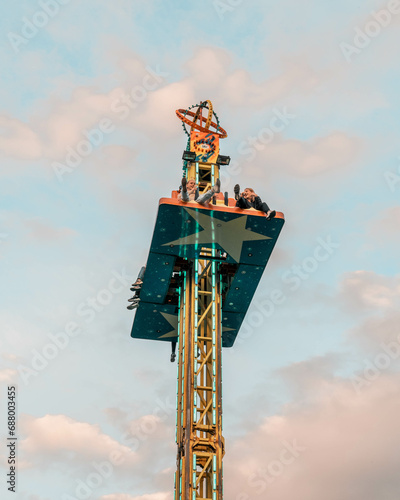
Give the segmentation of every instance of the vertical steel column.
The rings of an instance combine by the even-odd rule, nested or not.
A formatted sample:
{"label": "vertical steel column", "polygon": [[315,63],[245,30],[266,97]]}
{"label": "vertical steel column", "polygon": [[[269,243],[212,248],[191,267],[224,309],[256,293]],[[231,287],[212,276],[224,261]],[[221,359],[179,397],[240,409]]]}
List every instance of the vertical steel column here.
{"label": "vertical steel column", "polygon": [[[194,260],[191,269],[186,272],[181,292],[179,323],[178,376],[177,405],[177,471],[175,477],[175,500],[194,500],[199,499],[222,500],[222,460],[224,453],[224,440],[222,436],[222,402],[221,357],[222,352],[221,321],[220,281],[217,277],[217,262],[205,259]],[[214,252],[209,249],[201,249],[211,257]]]}

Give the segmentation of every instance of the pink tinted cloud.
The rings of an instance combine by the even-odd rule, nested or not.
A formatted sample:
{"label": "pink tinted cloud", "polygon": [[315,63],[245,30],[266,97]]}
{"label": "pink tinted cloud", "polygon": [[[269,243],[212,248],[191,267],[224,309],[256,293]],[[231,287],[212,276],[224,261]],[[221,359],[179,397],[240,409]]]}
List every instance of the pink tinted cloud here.
{"label": "pink tinted cloud", "polygon": [[393,206],[381,212],[370,224],[368,235],[371,242],[375,245],[386,245],[392,243],[398,243],[398,237],[400,225],[400,206]]}
{"label": "pink tinted cloud", "polygon": [[306,93],[318,84],[320,78],[316,73],[307,63],[303,62],[291,62],[285,64],[278,75],[267,79],[259,83],[253,81],[249,72],[240,69],[232,72],[225,77],[223,88],[223,94],[226,100],[233,106],[248,106],[257,107],[271,105],[283,99],[288,98],[291,93],[295,92]]}
{"label": "pink tinted cloud", "polygon": [[11,382],[15,381],[18,375],[17,371],[13,369],[6,368],[1,370],[0,371],[0,383],[3,382],[11,383]]}
{"label": "pink tinted cloud", "polygon": [[101,93],[94,87],[76,87],[71,96],[68,100],[52,96],[43,111],[33,118],[32,122],[34,126],[41,138],[45,152],[46,157],[52,159],[62,159],[67,153],[67,148],[70,147],[74,149],[79,142],[87,138],[85,134],[98,127],[101,119],[109,116],[111,113],[110,109],[116,90],[113,90],[107,93]]}
{"label": "pink tinted cloud", "polygon": [[45,243],[49,243],[53,241],[65,240],[74,236],[78,234],[76,231],[70,228],[66,227],[55,227],[46,221],[40,218],[32,218],[24,222],[24,226],[28,231],[28,237],[32,240],[39,242]]}
{"label": "pink tinted cloud", "polygon": [[[95,189],[103,201],[107,202],[112,210],[131,210],[140,209],[146,201],[147,194],[138,188],[138,179],[147,177],[144,175],[147,165],[141,161],[136,150],[126,146],[110,144],[102,147],[97,153],[97,150],[86,164],[78,166],[77,170],[84,173],[90,177],[90,188]],[[63,173],[63,180],[68,181],[70,174],[73,179],[75,172]]]}
{"label": "pink tinted cloud", "polygon": [[47,415],[37,418],[26,416],[21,420],[21,432],[25,436],[21,443],[21,451],[25,459],[34,462],[39,458],[46,460],[58,460],[62,461],[73,454],[75,461],[86,462],[92,459],[110,459],[111,453],[118,453],[124,460],[124,464],[133,465],[137,460],[136,454],[128,448],[102,432],[99,426],[77,421],[64,415]]}
{"label": "pink tinted cloud", "polygon": [[258,498],[272,498],[276,500],[318,500],[322,498],[326,500],[375,500],[379,498],[396,499],[400,486],[400,478],[397,472],[400,466],[400,456],[397,451],[400,445],[400,431],[397,424],[400,414],[400,375],[382,376],[370,388],[360,393],[356,393],[352,384],[344,380],[323,380],[317,376],[309,388],[311,392],[319,382],[318,395],[306,402],[300,400],[286,408],[282,415],[267,417],[262,424],[227,448],[224,471],[226,496],[236,500],[254,500]]}
{"label": "pink tinted cloud", "polygon": [[241,68],[237,69],[237,64],[232,53],[223,49],[214,47],[201,47],[196,50],[193,56],[184,65],[188,74],[188,83],[196,89],[198,95],[200,91],[210,93],[216,101],[223,101],[232,106],[258,107],[269,105],[287,97],[294,91],[307,92],[316,86],[325,76],[324,72],[320,74],[309,65],[305,59],[299,60],[294,58],[291,60],[287,59],[280,67],[273,76],[266,78],[259,83],[254,80],[249,72]]}
{"label": "pink tinted cloud", "polygon": [[[178,82],[169,83],[170,76],[166,68],[154,67],[150,72],[145,62],[135,54],[120,47],[115,55],[122,73],[119,78],[121,84],[104,93],[97,86],[76,87],[69,98],[52,95],[26,124],[19,124],[28,133],[32,134],[31,143],[47,158],[54,161],[64,161],[70,148],[75,150],[80,141],[85,140],[85,134],[93,128],[98,128],[100,120],[108,117],[116,131],[128,126],[141,136],[160,132],[160,142],[180,133],[174,110],[180,107],[186,107],[208,97],[217,105],[222,102],[229,106],[264,107],[279,103],[294,92],[304,94],[314,87],[321,79],[305,62],[286,61],[275,76],[269,77],[259,83],[255,82],[249,72],[233,64],[233,55],[227,50],[211,47],[199,48],[184,65],[187,74]],[[355,140],[340,132],[334,132],[325,137],[317,138],[309,144],[294,140],[279,143],[276,139],[266,150],[267,157],[285,165],[301,175],[307,175],[347,164],[354,157]],[[143,86],[145,81],[151,81],[153,87],[125,115],[115,103],[130,95],[137,86]],[[23,143],[17,133],[14,143],[6,148],[6,154],[13,156],[24,150]],[[150,73],[159,72],[162,76],[148,78]]]}
{"label": "pink tinted cloud", "polygon": [[263,164],[265,166],[265,162],[296,176],[307,176],[316,175],[327,171],[336,172],[342,172],[344,168],[349,167],[358,157],[361,147],[361,142],[359,138],[355,137],[351,137],[339,130],[325,136],[315,138],[309,141],[302,141],[295,139],[282,140],[282,138],[275,137],[273,141],[265,145],[259,140],[259,147],[262,151],[258,153]]}
{"label": "pink tinted cloud", "polygon": [[194,54],[184,65],[189,77],[201,88],[209,88],[210,86],[218,88],[228,75],[232,61],[231,53],[223,49],[214,47],[203,47],[197,49]]}
{"label": "pink tinted cloud", "polygon": [[112,494],[103,496],[98,500],[173,500],[173,493],[167,492],[160,492],[156,493],[141,495],[139,496],[121,493]]}
{"label": "pink tinted cloud", "polygon": [[181,135],[182,129],[174,110],[181,108],[186,108],[193,104],[198,104],[200,100],[207,98],[202,91],[200,97],[197,93],[192,82],[188,80],[178,82],[168,84],[153,92],[149,93],[146,105],[136,112],[131,115],[131,123],[141,127],[141,130],[149,132],[154,130],[159,134],[158,141],[170,140],[171,135]]}
{"label": "pink tinted cloud", "polygon": [[400,275],[388,276],[378,274],[372,271],[359,270],[344,274],[337,295],[338,305],[353,317],[362,318],[361,322],[347,332],[347,338],[350,345],[354,345],[354,341],[364,350],[374,354],[384,351],[384,344],[400,342],[398,325],[400,321]]}
{"label": "pink tinted cloud", "polygon": [[[395,353],[399,347],[399,355],[400,353],[400,334],[399,330],[400,318],[400,312],[397,310],[391,310],[382,315],[376,316],[368,318],[350,331],[348,335],[350,341],[357,341],[360,346],[375,355],[386,352],[389,345],[394,345]],[[398,365],[399,357],[395,354],[392,356],[392,366]]]}
{"label": "pink tinted cloud", "polygon": [[341,283],[340,288],[339,296],[343,306],[351,311],[384,312],[388,310],[396,309],[400,307],[400,276],[386,276],[378,274],[372,271],[359,270],[351,272],[345,274]]}
{"label": "pink tinted cloud", "polygon": [[41,158],[43,153],[43,146],[39,137],[33,128],[17,119],[9,117],[2,115],[4,116],[0,116],[0,154],[17,159],[26,160],[36,160]]}

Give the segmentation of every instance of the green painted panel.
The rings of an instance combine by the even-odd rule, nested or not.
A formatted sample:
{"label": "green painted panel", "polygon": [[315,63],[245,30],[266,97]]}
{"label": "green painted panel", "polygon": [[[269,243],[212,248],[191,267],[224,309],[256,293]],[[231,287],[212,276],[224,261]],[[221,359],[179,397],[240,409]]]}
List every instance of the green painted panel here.
{"label": "green painted panel", "polygon": [[186,206],[178,205],[160,204],[151,247],[151,252],[173,255],[191,259],[198,258],[202,247],[217,248],[227,253],[226,263],[241,263],[257,265],[265,265],[272,251],[284,223],[283,219],[276,218],[269,221],[264,217],[234,212],[224,212],[216,211],[206,208],[198,208],[194,203]]}
{"label": "green painted panel", "polygon": [[136,311],[133,325],[131,335],[134,338],[168,341],[175,341],[177,337],[178,313],[178,306],[154,304],[141,302],[139,307]]}
{"label": "green painted panel", "polygon": [[146,266],[146,270],[140,297],[142,301],[163,304],[166,296],[169,286],[176,258],[175,256],[169,255],[156,254],[152,252],[150,252]]}
{"label": "green painted panel", "polygon": [[233,345],[267,263],[284,223],[283,219],[276,218],[269,221],[264,217],[234,212],[217,211],[194,204],[182,205],[160,204],[140,297],[141,301],[135,315],[131,336],[135,338],[166,341],[175,341],[177,336],[178,306],[164,304],[176,258],[181,257],[191,260],[198,258],[202,247],[219,249],[227,253],[226,263],[239,264],[237,271],[226,294],[222,312],[222,339],[223,347],[229,347]]}
{"label": "green painted panel", "polygon": [[230,312],[238,312],[245,313],[249,307],[264,270],[264,266],[258,266],[244,265],[240,264],[235,274],[223,305],[223,311]]}

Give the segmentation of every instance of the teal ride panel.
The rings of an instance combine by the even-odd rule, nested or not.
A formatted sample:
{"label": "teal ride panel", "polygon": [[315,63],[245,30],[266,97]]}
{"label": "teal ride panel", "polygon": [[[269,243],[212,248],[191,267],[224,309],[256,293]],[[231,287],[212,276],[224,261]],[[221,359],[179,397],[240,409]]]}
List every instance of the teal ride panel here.
{"label": "teal ride panel", "polygon": [[[152,340],[158,340],[175,341],[177,337],[178,314],[178,310],[177,306],[156,304],[141,302],[140,306],[136,311],[134,327],[132,331],[132,337]],[[136,335],[133,334],[136,331]]]}
{"label": "teal ride panel", "polygon": [[235,341],[242,323],[245,317],[245,313],[240,313],[222,312],[222,347],[232,347]]}
{"label": "teal ride panel", "polygon": [[230,312],[238,312],[245,313],[249,307],[264,270],[265,266],[261,266],[239,265],[232,282],[223,305],[223,311]]}
{"label": "teal ride panel", "polygon": [[145,278],[140,295],[141,301],[163,304],[169,288],[170,281],[176,258],[175,256],[154,253],[150,252],[146,266]]}
{"label": "teal ride panel", "polygon": [[[160,204],[150,252],[173,255],[189,259],[198,258],[202,247],[219,249],[228,253],[226,263],[239,263],[265,266],[271,253],[284,222],[284,219],[277,218],[267,221],[265,216],[249,215],[250,211],[231,208],[224,211],[219,211],[204,207],[193,202],[185,204]],[[257,210],[254,214],[261,214]]]}
{"label": "teal ride panel", "polygon": [[210,205],[203,206],[194,202],[183,203],[173,199],[161,199],[140,296],[141,302],[136,311],[131,336],[135,338],[166,341],[177,341],[178,306],[166,302],[172,298],[168,293],[172,276],[177,258],[190,260],[201,258],[200,253],[203,247],[219,250],[225,255],[224,263],[233,265],[235,272],[225,293],[225,298],[222,305],[222,338],[224,347],[231,347],[234,343],[239,330],[284,223],[283,216],[269,220],[260,212],[252,210],[241,210],[236,208]]}

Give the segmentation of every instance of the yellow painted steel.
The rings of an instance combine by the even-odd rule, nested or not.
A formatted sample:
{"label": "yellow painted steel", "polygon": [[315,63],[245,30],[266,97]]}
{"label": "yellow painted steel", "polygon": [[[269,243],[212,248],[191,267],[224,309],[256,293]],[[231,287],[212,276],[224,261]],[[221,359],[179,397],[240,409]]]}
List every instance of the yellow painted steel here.
{"label": "yellow painted steel", "polygon": [[[199,190],[200,194],[204,193],[210,189],[214,186],[217,179],[220,178],[220,167],[218,164],[214,164],[203,162],[188,162],[186,175],[187,179],[193,178],[199,186]],[[221,206],[225,206],[224,199],[213,199],[213,204]]]}
{"label": "yellow painted steel", "polygon": [[212,121],[213,110],[213,106],[210,100],[207,100],[208,106],[209,111],[208,116],[205,127],[207,129],[209,129],[210,126]]}
{"label": "yellow painted steel", "polygon": [[213,256],[214,251],[210,249],[201,249],[205,259],[193,261],[192,266],[185,274],[181,295],[179,322],[179,330],[177,410],[177,472],[175,476],[175,500],[194,500],[199,499],[222,500],[223,496],[222,483],[222,460],[224,453],[224,440],[222,436],[222,401],[221,358],[222,351],[221,330],[221,304],[219,275],[217,271],[218,262],[207,259]]}
{"label": "yellow painted steel", "polygon": [[[193,178],[199,186],[200,194],[204,193],[210,189],[214,186],[216,180],[219,176],[220,168],[218,164],[214,164],[199,162],[188,162],[187,173],[187,178],[189,179]],[[220,205],[224,205],[224,201],[219,199],[215,200],[215,204]]]}
{"label": "yellow painted steel", "polygon": [[200,122],[200,126],[202,126],[202,119],[203,121],[202,112],[203,110],[202,105],[206,102],[208,106],[208,114],[204,128],[208,130],[212,122],[213,112],[213,106],[210,100],[205,100],[207,101],[201,102],[193,118],[193,123],[191,127],[191,131],[195,130],[195,125],[198,119]]}

